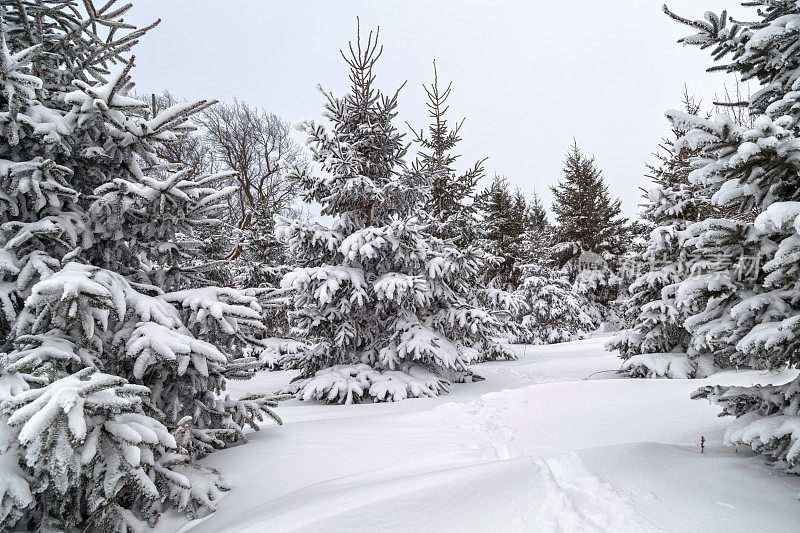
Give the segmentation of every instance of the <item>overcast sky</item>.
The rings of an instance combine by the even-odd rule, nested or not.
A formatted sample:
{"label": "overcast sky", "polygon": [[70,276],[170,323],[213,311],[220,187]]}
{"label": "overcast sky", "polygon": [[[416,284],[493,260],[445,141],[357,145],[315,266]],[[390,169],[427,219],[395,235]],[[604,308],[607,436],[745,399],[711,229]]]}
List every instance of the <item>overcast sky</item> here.
{"label": "overcast sky", "polygon": [[[527,194],[538,191],[550,205],[549,186],[559,181],[564,154],[575,137],[583,151],[594,155],[614,194],[622,198],[625,215],[636,213],[646,162],[667,128],[663,111],[679,106],[684,83],[709,106],[728,78],[704,72],[711,63],[706,52],[674,43],[689,30],[663,15],[660,0],[572,0],[567,2],[446,0],[354,1],[136,0],[129,19],[141,25],[160,17],[163,22],[136,48],[137,66],[134,75],[138,91],[169,91],[186,98],[241,99],[293,120],[321,117],[322,97],[316,89],[317,83],[339,95],[347,89],[347,69],[338,52],[355,34],[355,17],[361,17],[362,31],[379,25],[385,50],[376,72],[378,86],[389,92],[408,80],[400,96],[400,119],[421,128],[426,125],[425,96],[420,85],[432,79],[432,59],[436,58],[441,80],[453,80],[450,119],[467,116],[462,135],[460,167],[487,156],[486,174],[501,173]],[[705,10],[735,9],[737,2],[721,0],[670,0],[669,7],[690,19],[701,18]]]}

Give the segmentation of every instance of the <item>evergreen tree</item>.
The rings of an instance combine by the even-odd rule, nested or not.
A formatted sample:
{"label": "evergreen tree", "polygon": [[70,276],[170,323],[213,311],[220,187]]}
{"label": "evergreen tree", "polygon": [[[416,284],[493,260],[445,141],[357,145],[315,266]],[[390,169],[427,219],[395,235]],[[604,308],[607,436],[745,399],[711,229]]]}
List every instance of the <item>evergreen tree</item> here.
{"label": "evergreen tree", "polygon": [[554,196],[553,211],[556,217],[556,254],[558,266],[562,268],[566,267],[577,293],[594,304],[601,313],[606,327],[611,327],[619,321],[616,310],[618,298],[623,282],[616,272],[620,257],[625,251],[626,221],[620,217],[621,204],[619,199],[612,199],[601,173],[596,167],[594,159],[583,155],[575,142],[564,163],[564,176],[557,186],[551,187]]}
{"label": "evergreen tree", "polygon": [[[799,366],[800,292],[797,267],[800,236],[800,180],[797,169],[800,123],[798,81],[800,55],[786,51],[797,49],[800,8],[793,0],[762,0],[743,4],[758,7],[753,23],[730,22],[725,14],[706,13],[706,20],[693,22],[666,11],[671,17],[694,28],[698,33],[682,40],[686,43],[712,49],[716,60],[731,57],[730,62],[714,68],[740,74],[743,81],[756,80],[763,86],[747,103],[753,125],[738,123],[725,114],[706,120],[687,113],[669,112],[673,125],[689,132],[675,146],[701,150],[697,169],[690,176],[691,181],[708,189],[723,215],[688,226],[685,247],[700,254],[705,263],[694,275],[681,283],[676,296],[689,316],[685,322],[696,350],[724,358],[723,363],[769,369]],[[781,386],[729,387],[703,387],[692,396],[709,399],[723,406],[723,413],[738,419],[726,433],[727,444],[746,444],[793,473],[798,469],[798,435],[792,430],[798,423],[800,399],[800,378]]]}
{"label": "evergreen tree", "polygon": [[523,242],[525,231],[526,203],[523,195],[518,191],[512,191],[506,178],[496,174],[489,188],[479,193],[478,204],[482,217],[482,248],[495,257],[486,272],[484,278],[487,285],[505,290],[512,290],[517,286],[521,272]]}
{"label": "evergreen tree", "polygon": [[555,243],[554,228],[548,219],[546,210],[538,194],[534,192],[531,201],[527,203],[524,218],[524,232],[521,245],[521,261],[526,265],[535,265],[549,268],[553,268],[553,247]]}
{"label": "evergreen tree", "polygon": [[519,342],[531,344],[552,344],[582,339],[599,326],[601,317],[594,305],[576,292],[564,275],[547,267],[533,264],[526,267],[526,274],[517,291],[517,297],[526,304],[519,314],[522,331],[518,338]]}
{"label": "evergreen tree", "polygon": [[536,192],[534,192],[531,201],[527,203],[526,215],[525,219],[526,225],[526,231],[535,231],[537,230],[547,232],[551,231],[551,226],[547,216],[546,209],[539,196]]}
{"label": "evergreen tree", "polygon": [[547,213],[539,195],[534,192],[530,201],[526,203],[523,221],[524,230],[520,244],[520,254],[518,270],[522,273],[521,279],[516,288],[515,294],[523,303],[516,317],[521,327],[521,332],[516,339],[517,342],[529,344],[548,344],[565,342],[582,338],[585,333],[595,328],[581,308],[586,302],[573,291],[571,285],[561,272],[553,271],[554,263],[553,249],[554,243],[554,230],[547,217]]}
{"label": "evergreen tree", "polygon": [[436,65],[434,60],[434,80],[430,87],[423,85],[428,99],[427,106],[431,121],[426,138],[423,131],[415,132],[415,139],[424,150],[419,155],[421,169],[432,176],[430,197],[426,205],[426,210],[436,222],[436,235],[461,247],[474,242],[477,234],[477,212],[475,204],[476,188],[483,175],[483,160],[475,163],[473,167],[460,174],[453,167],[459,155],[452,152],[461,140],[459,132],[464,122],[463,118],[451,130],[445,117],[448,107],[447,101],[452,89],[452,82],[442,91],[439,86]]}
{"label": "evergreen tree", "polygon": [[271,415],[272,399],[261,395],[235,400],[221,396],[227,377],[246,378],[254,371],[254,361],[235,357],[260,325],[260,309],[254,299],[232,290],[205,286],[179,236],[213,223],[229,190],[215,188],[225,175],[192,176],[190,171],[162,165],[154,146],[175,140],[191,116],[214,102],[181,103],[147,118],[147,104],[130,97],[131,49],[153,25],[138,30],[122,20],[130,5],[116,7],[113,0],[98,8],[88,1],[83,12],[70,2],[5,2],[0,22],[0,293],[0,404],[2,471],[0,502],[0,529],[133,531],[145,520],[152,524],[167,504],[199,517],[211,511],[225,486],[217,472],[191,462],[214,449],[244,441],[244,429]]}
{"label": "evergreen tree", "polygon": [[402,162],[407,148],[394,125],[398,93],[388,96],[376,89],[373,69],[381,53],[376,32],[362,42],[359,31],[356,43],[350,43],[349,55],[342,53],[350,69],[351,91],[341,99],[325,92],[325,111],[332,125],[329,130],[308,120],[304,127],[313,159],[326,174],[316,174],[305,168],[295,168],[295,176],[304,186],[307,199],[320,202],[322,214],[336,218],[330,228],[317,223],[278,218],[278,235],[288,243],[290,251],[303,266],[284,276],[283,286],[295,290],[296,323],[315,347],[296,362],[302,371],[296,389],[301,398],[348,403],[370,398],[374,401],[398,400],[412,396],[433,396],[447,390],[450,382],[476,379],[466,364],[489,354],[506,352],[496,340],[507,327],[500,313],[477,305],[466,298],[485,264],[481,254],[475,248],[458,249],[428,233],[426,222],[417,215],[429,200],[431,175],[420,170],[409,171]]}
{"label": "evergreen tree", "polygon": [[[675,296],[679,283],[689,276],[690,257],[683,245],[687,227],[692,223],[708,218],[712,212],[712,207],[702,188],[688,180],[699,151],[683,144],[679,150],[675,145],[688,131],[673,125],[670,138],[664,139],[655,155],[657,164],[648,164],[649,178],[654,185],[646,192],[642,218],[655,227],[650,235],[641,266],[645,270],[630,286],[631,298],[627,304],[634,323],[631,330],[617,337],[608,344],[608,349],[617,349],[626,362],[623,368],[629,375],[639,377],[704,377],[715,368],[706,357],[698,359],[690,344],[690,334],[683,325],[687,316],[678,306]],[[683,101],[685,113],[698,117],[700,106],[686,92]]]}
{"label": "evergreen tree", "polygon": [[583,155],[575,142],[565,161],[563,170],[564,175],[557,185],[550,188],[555,197],[552,209],[555,215],[557,224],[556,230],[558,241],[564,251],[561,257],[561,265],[576,259],[583,252],[592,252],[600,255],[609,254],[618,254],[622,252],[621,239],[625,222],[621,217],[621,204],[619,199],[612,199],[601,173],[597,168],[593,158]]}
{"label": "evergreen tree", "polygon": [[587,299],[576,291],[563,272],[556,270],[556,258],[554,254],[555,232],[547,217],[547,212],[538,195],[534,193],[531,200],[526,206],[523,220],[525,229],[521,244],[521,256],[518,268],[522,275],[515,293],[522,304],[516,318],[521,326],[521,332],[517,338],[518,342],[534,344],[552,344],[582,339],[601,324],[601,317],[596,307]]}

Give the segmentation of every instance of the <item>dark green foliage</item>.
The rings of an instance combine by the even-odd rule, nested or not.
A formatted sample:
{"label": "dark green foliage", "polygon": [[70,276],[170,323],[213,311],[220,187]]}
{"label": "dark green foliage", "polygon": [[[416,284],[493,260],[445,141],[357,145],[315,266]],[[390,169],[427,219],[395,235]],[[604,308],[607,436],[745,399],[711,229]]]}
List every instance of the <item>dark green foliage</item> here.
{"label": "dark green foliage", "polygon": [[526,203],[521,191],[512,191],[506,178],[497,174],[488,188],[480,193],[477,203],[482,214],[482,240],[484,249],[497,258],[496,264],[487,271],[485,278],[487,283],[498,288],[513,289],[519,281],[523,241],[525,235]]}
{"label": "dark green foliage", "polygon": [[549,268],[553,266],[553,247],[555,243],[555,229],[548,219],[546,210],[538,194],[534,192],[526,207],[524,219],[524,232],[522,244],[521,260],[522,264],[532,264]]}
{"label": "dark green foliage", "polygon": [[566,157],[563,170],[564,175],[557,186],[550,187],[555,197],[552,208],[556,219],[556,236],[562,250],[559,260],[561,266],[575,259],[583,252],[587,251],[602,255],[608,253],[616,255],[624,251],[623,230],[626,220],[621,217],[621,204],[619,199],[612,198],[600,171],[596,166],[593,158],[585,156],[580,150],[576,141]]}
{"label": "dark green foliage", "polygon": [[474,242],[477,235],[477,211],[475,203],[476,189],[479,181],[483,176],[483,159],[463,173],[459,173],[453,168],[459,156],[454,151],[461,138],[459,133],[464,121],[463,119],[451,129],[445,116],[449,107],[447,101],[452,89],[452,82],[442,91],[439,86],[436,65],[434,61],[434,82],[429,86],[422,85],[428,98],[427,105],[431,122],[428,128],[428,137],[424,135],[423,131],[415,132],[415,140],[423,149],[419,155],[418,169],[431,175],[430,196],[425,205],[425,209],[436,222],[434,234],[459,246]]}

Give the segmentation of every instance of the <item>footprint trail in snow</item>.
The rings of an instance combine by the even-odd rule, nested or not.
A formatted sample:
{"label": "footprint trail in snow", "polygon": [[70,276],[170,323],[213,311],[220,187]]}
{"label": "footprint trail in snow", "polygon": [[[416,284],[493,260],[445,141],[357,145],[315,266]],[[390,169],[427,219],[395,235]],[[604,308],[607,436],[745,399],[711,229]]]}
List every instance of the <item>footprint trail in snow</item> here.
{"label": "footprint trail in snow", "polygon": [[[537,491],[529,496],[538,502],[531,502],[531,509],[545,515],[529,517],[537,529],[543,531],[662,531],[638,515],[634,510],[630,496],[601,480],[588,469],[578,455],[574,452],[547,458],[529,458],[533,469],[525,469],[536,478]],[[457,439],[467,448],[475,451],[479,462],[514,462],[525,459],[524,444],[508,419],[511,406],[527,405],[528,400],[509,390],[486,394],[476,400],[464,404],[453,403],[440,406],[436,410],[446,415]]]}

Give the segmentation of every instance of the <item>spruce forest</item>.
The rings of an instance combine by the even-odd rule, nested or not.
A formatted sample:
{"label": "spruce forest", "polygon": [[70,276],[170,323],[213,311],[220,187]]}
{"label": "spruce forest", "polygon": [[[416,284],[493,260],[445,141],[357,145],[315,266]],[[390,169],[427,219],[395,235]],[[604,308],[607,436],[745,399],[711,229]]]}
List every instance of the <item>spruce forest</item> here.
{"label": "spruce forest", "polygon": [[[349,25],[342,29],[316,5],[179,3],[209,27],[169,36],[171,5],[143,0],[0,0],[0,531],[74,532],[395,531],[643,532],[796,531],[800,528],[800,3],[795,0],[708,0],[712,11],[653,3],[635,8],[660,23],[646,38],[703,60],[662,66],[681,87],[669,109],[660,108],[643,64],[624,66],[663,135],[649,138],[650,154],[634,151],[639,111],[617,109],[629,137],[616,139],[640,172],[620,177],[603,170],[611,156],[584,146],[578,101],[538,102],[540,121],[525,128],[549,130],[561,147],[557,154],[532,142],[520,157],[531,170],[524,177],[505,173],[502,146],[526,105],[484,98],[505,111],[494,118],[497,131],[471,127],[471,109],[485,105],[462,79],[483,59],[440,46],[412,72],[395,72],[406,24],[387,7],[341,2]],[[138,81],[153,42],[180,73],[182,43],[199,47],[205,38],[234,64],[242,58],[269,80],[260,99],[239,95],[255,77],[217,81],[225,65],[208,57],[185,97],[168,71]],[[246,45],[259,35],[224,35],[229,16],[258,18],[260,10],[296,10],[331,47],[322,49],[301,34],[276,49]],[[275,91],[304,94],[296,76],[270,66],[280,54],[322,63],[313,118],[283,115]],[[528,57],[565,56],[561,74],[518,63],[538,86],[573,79],[562,41]],[[477,3],[489,26],[499,14],[538,8],[509,0]],[[557,22],[583,48],[605,46],[582,35],[580,19],[547,22],[544,15],[529,28]],[[680,76],[701,80],[720,97],[701,99]],[[550,120],[569,123],[570,136],[552,134]],[[222,83],[234,97],[215,96],[205,87]],[[460,34],[442,22],[434,40]],[[591,83],[601,107],[603,78]],[[465,3],[462,24],[475,14],[475,5]],[[544,161],[557,162],[559,172],[543,172]]]}

